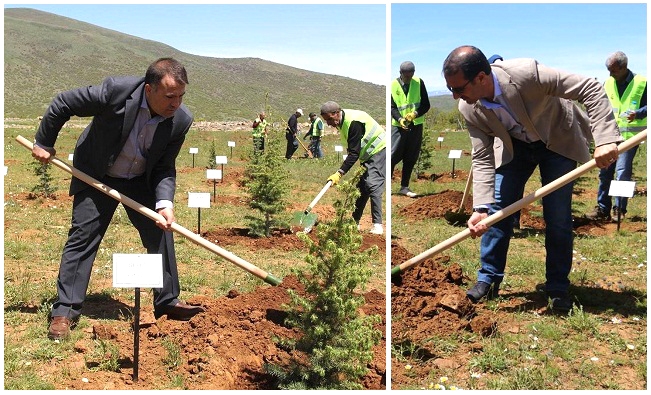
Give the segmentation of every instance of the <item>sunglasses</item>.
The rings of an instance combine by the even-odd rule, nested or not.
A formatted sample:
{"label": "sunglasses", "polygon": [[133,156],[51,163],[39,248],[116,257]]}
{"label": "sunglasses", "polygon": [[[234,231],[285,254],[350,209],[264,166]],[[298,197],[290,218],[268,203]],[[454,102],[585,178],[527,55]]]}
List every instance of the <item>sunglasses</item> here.
{"label": "sunglasses", "polygon": [[459,87],[453,87],[447,86],[448,89],[453,93],[460,94],[458,95],[462,94],[467,86],[474,78],[472,79],[467,81],[463,86]]}

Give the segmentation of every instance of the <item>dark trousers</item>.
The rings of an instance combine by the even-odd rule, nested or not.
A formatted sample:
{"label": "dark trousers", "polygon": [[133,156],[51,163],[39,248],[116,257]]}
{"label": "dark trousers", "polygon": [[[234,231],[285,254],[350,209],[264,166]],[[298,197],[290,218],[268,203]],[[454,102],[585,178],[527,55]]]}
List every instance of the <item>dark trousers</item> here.
{"label": "dark trousers", "polygon": [[[72,221],[67,240],[63,250],[57,284],[58,298],[52,306],[52,316],[64,316],[75,320],[81,313],[82,305],[85,299],[94,260],[101,242],[119,202],[91,186],[75,194],[73,202]],[[163,289],[154,289],[154,308],[158,309],[164,306],[172,306],[177,303],[180,290],[172,233],[164,231],[156,226],[154,221],[134,210],[125,206],[128,217],[139,233],[143,244],[149,254],[162,254],[163,266]],[[145,177],[141,176],[130,180],[105,177],[99,181],[151,209],[155,207],[155,197],[146,186]]]}
{"label": "dark trousers", "polygon": [[367,170],[360,179],[357,186],[361,194],[355,203],[355,209],[353,213],[353,217],[358,224],[369,199],[371,200],[371,212],[373,223],[382,224],[382,197],[384,190],[386,175],[386,148],[374,155],[367,161],[362,164]]}
{"label": "dark trousers", "polygon": [[285,157],[286,159],[290,159],[298,148],[299,143],[295,135],[291,133],[287,132],[286,135],[286,139],[287,141]]}
{"label": "dark trousers", "polygon": [[396,165],[402,161],[402,166],[401,187],[408,187],[410,182],[410,178],[414,167],[418,159],[421,149],[423,134],[423,124],[417,125],[410,124],[407,130],[397,126],[392,126],[391,139],[391,176]]}

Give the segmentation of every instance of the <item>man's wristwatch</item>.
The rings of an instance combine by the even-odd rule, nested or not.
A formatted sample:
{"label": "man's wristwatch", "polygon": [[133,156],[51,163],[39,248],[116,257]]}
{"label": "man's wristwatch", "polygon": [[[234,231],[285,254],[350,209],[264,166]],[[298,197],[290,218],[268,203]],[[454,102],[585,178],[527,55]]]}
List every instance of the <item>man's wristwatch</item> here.
{"label": "man's wristwatch", "polygon": [[476,212],[482,214],[487,214],[489,213],[489,209],[485,207],[480,207],[478,208],[473,208],[473,212]]}

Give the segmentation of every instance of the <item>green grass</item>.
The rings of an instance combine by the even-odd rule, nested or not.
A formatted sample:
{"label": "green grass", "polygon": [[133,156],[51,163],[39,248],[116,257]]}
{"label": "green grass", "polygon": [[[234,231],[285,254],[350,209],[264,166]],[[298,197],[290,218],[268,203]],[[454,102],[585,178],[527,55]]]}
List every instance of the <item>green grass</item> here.
{"label": "green grass", "polygon": [[[419,368],[410,370],[406,384],[392,385],[393,389],[426,389],[441,376],[447,376],[457,387],[465,389],[556,390],[579,389],[646,389],[647,258],[646,195],[629,198],[628,214],[619,231],[606,232],[593,235],[575,234],[574,259],[570,291],[577,305],[569,316],[542,313],[543,306],[528,301],[542,296],[536,288],[545,282],[544,231],[523,230],[512,239],[501,294],[499,299],[482,303],[480,309],[498,319],[498,334],[487,338],[462,330],[447,337],[432,333],[432,338],[416,343],[402,339],[401,348],[392,347],[393,369],[403,371],[407,363]],[[450,225],[442,218],[409,219],[400,215],[399,209],[414,201],[393,195],[391,226],[394,241],[415,255],[421,253],[464,230]],[[464,154],[456,163],[456,169],[466,172],[470,169],[470,145],[467,133],[432,130],[433,167],[425,173],[438,174],[451,171],[452,163],[447,157],[450,149],[462,149]],[[474,283],[479,265],[479,239],[468,238],[439,254],[450,257],[449,262],[460,265],[468,280],[464,288]],[[579,217],[595,207],[598,170],[593,169],[576,181],[572,215]],[[466,179],[447,182],[412,179],[411,190],[423,195],[434,194],[450,189],[463,192]],[[647,145],[642,143],[635,158],[633,179],[637,188],[645,189],[647,182]],[[462,365],[457,369],[439,369],[433,362],[437,357],[454,360]],[[540,188],[539,176],[536,172],[526,186],[526,195]],[[532,216],[543,215],[540,201],[530,206]],[[399,188],[399,177],[392,181],[391,190],[395,194]],[[442,147],[436,140],[439,135],[444,136]],[[407,343],[412,353],[403,352]],[[462,339],[474,336],[468,343]]]}
{"label": "green grass", "polygon": [[[67,237],[72,200],[66,195],[71,176],[57,168],[52,168],[53,182],[57,189],[57,200],[25,198],[38,179],[33,170],[31,153],[14,141],[17,135],[31,139],[36,128],[36,121],[11,120],[5,124],[4,157],[8,171],[5,177],[5,256],[4,264],[5,380],[5,389],[53,389],[67,378],[65,361],[79,355],[74,346],[96,322],[95,317],[82,316],[70,339],[57,343],[47,339],[47,319],[56,294],[56,284],[61,251]],[[209,149],[214,140],[218,155],[228,155],[228,162],[224,170],[224,182],[217,182],[217,201],[201,212],[201,232],[219,228],[248,228],[244,215],[256,214],[248,205],[245,190],[234,179],[242,176],[251,144],[250,131],[216,131],[192,127],[177,160],[177,186],[175,213],[178,224],[192,231],[197,231],[197,209],[187,207],[188,192],[213,192],[213,184],[206,181],[206,166],[209,160]],[[181,298],[187,300],[196,295],[220,298],[233,289],[243,294],[267,285],[262,280],[221,257],[197,245],[180,235],[174,235],[181,287]],[[114,253],[144,253],[138,233],[130,223],[123,208],[119,205],[95,259],[87,296],[87,305],[117,301],[128,306],[134,306],[134,290],[112,287],[112,257]],[[283,163],[283,170],[289,174],[290,192],[290,206],[284,214],[289,222],[295,211],[303,211],[325,184],[327,177],[338,168],[343,159],[336,154],[333,147],[341,144],[338,135],[327,134],[324,139],[325,160],[294,159]],[[307,249],[298,248],[289,250],[257,249],[236,244],[225,246],[218,243],[221,247],[280,279],[290,274],[290,269],[305,262]],[[87,345],[87,369],[110,371],[121,368],[116,358],[119,354],[108,340]],[[167,342],[167,356],[160,363],[169,368],[168,376],[158,383],[159,389],[184,389],[183,376],[173,370],[179,359],[177,345]],[[73,120],[64,128],[57,141],[57,157],[66,162],[85,123]],[[373,263],[373,279],[368,288],[385,293],[385,263],[379,259]],[[121,309],[106,319],[106,325],[123,324],[132,320],[129,309]],[[318,203],[319,207],[331,206],[338,197],[336,188],[331,188]],[[141,307],[151,303],[151,292],[143,292]],[[284,132],[275,128],[270,135],[284,142]],[[189,147],[199,148],[193,169]],[[232,159],[227,141],[236,141]],[[370,218],[370,204],[363,216]],[[130,350],[120,350],[124,356]]]}

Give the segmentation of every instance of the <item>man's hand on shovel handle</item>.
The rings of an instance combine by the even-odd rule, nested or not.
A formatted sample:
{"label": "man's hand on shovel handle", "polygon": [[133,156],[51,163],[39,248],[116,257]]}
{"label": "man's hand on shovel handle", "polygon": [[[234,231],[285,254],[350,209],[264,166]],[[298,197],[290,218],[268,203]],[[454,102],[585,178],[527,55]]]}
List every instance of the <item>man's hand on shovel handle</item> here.
{"label": "man's hand on shovel handle", "polygon": [[480,236],[487,231],[488,227],[484,224],[479,224],[479,222],[488,217],[488,214],[486,213],[473,212],[471,216],[467,222],[470,233],[472,238],[476,238],[476,237]]}
{"label": "man's hand on shovel handle", "polygon": [[35,144],[34,143],[32,150],[32,155],[35,159],[44,164],[49,162],[50,158],[56,155],[56,149],[52,148],[45,149]]}
{"label": "man's hand on shovel handle", "polygon": [[172,208],[163,208],[156,211],[165,218],[166,222],[164,223],[160,221],[156,221],[156,225],[160,228],[167,231],[171,230],[171,226],[175,219],[174,213]]}

